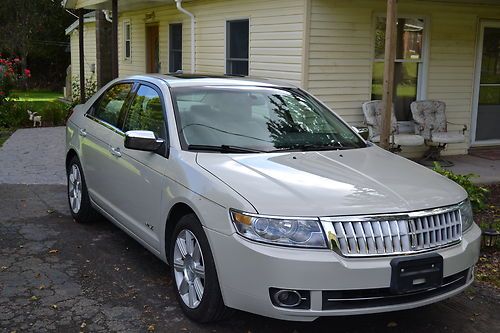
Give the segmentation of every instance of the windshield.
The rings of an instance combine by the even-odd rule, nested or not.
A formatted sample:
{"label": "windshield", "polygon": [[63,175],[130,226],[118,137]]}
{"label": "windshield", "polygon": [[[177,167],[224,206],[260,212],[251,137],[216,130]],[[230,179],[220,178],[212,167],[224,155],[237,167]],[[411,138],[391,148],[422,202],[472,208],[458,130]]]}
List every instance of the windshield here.
{"label": "windshield", "polygon": [[281,150],[307,150],[348,149],[366,147],[365,143],[347,126],[331,112],[308,95],[297,89],[236,86],[204,86],[202,87],[180,87],[172,89],[173,99],[178,115],[178,126],[181,139],[188,149],[215,150],[222,152],[231,152],[231,146],[235,152],[254,151],[267,152]]}

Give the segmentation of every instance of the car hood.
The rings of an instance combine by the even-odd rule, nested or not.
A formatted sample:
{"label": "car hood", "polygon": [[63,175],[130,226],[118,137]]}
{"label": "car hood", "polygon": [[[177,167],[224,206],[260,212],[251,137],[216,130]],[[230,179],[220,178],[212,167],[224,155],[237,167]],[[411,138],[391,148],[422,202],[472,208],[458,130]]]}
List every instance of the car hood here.
{"label": "car hood", "polygon": [[258,154],[228,154],[198,153],[197,162],[200,166],[218,178],[249,201],[260,214],[298,216],[324,216],[366,214],[394,213],[440,207],[455,204],[466,198],[466,192],[458,185],[433,171],[404,158],[374,146],[365,148],[340,151],[270,153]]}

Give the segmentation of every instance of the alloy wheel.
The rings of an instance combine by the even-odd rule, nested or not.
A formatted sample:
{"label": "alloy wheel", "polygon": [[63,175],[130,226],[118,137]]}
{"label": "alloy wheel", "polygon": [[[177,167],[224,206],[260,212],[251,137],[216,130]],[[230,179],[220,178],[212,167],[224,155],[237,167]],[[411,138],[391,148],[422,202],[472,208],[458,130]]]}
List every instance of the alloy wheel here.
{"label": "alloy wheel", "polygon": [[176,239],[174,250],[173,259],[174,275],[178,291],[185,305],[190,308],[193,309],[198,307],[203,297],[205,284],[205,269],[203,255],[199,242],[195,235],[187,229],[183,229],[179,233]]}
{"label": "alloy wheel", "polygon": [[70,204],[73,213],[77,214],[81,208],[82,196],[82,182],[81,173],[78,166],[75,164],[73,164],[70,171],[69,175],[68,188],[68,192]]}

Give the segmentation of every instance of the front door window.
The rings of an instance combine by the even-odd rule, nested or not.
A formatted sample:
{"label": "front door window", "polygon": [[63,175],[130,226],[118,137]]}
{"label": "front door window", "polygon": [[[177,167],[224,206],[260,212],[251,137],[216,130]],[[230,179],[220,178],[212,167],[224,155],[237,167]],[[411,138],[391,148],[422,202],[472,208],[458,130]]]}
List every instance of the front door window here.
{"label": "front door window", "polygon": [[483,35],[483,44],[481,62],[478,107],[477,105],[476,141],[496,140],[500,140],[500,27],[496,28],[492,27],[485,27]]}

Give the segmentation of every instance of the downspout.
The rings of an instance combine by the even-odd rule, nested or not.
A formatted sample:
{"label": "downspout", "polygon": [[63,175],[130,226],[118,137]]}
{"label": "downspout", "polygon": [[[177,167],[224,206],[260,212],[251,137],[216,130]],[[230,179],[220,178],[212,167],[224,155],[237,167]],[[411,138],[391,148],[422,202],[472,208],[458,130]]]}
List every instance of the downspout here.
{"label": "downspout", "polygon": [[195,18],[194,14],[193,14],[182,7],[182,0],[175,0],[177,9],[181,12],[185,14],[190,17],[191,21],[191,69],[192,73],[196,73],[195,54]]}

